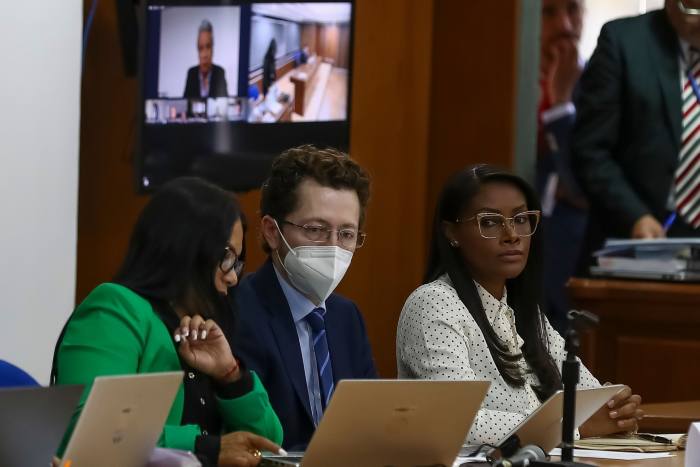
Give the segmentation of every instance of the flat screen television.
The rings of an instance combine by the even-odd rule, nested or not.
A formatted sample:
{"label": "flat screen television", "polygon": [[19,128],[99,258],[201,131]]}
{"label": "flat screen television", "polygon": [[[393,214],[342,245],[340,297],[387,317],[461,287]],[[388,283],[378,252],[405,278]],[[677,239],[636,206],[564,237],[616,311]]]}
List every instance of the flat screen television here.
{"label": "flat screen television", "polygon": [[148,192],[177,176],[196,174],[229,189],[243,191],[259,187],[265,178],[272,159],[285,149],[305,143],[348,150],[352,59],[353,1],[316,1],[288,2],[148,0],[142,3],[139,78],[140,87],[136,165],[137,189]]}

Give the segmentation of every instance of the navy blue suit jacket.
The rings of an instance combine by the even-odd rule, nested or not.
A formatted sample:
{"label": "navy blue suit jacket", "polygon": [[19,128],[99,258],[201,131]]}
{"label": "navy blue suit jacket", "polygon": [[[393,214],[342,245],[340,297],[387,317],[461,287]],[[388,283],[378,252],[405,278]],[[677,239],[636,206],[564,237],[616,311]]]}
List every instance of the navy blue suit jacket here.
{"label": "navy blue suit jacket", "polygon": [[[257,373],[268,392],[273,407],[281,421],[284,431],[283,448],[298,450],[306,447],[315,429],[312,417],[301,352],[295,324],[288,303],[276,276],[272,262],[268,260],[259,270],[245,277],[236,289],[239,317],[235,347],[236,355],[243,359],[249,367]],[[354,303],[336,294],[332,294],[326,301],[325,324],[335,383],[342,379],[369,379],[378,377],[376,371],[362,316]]]}

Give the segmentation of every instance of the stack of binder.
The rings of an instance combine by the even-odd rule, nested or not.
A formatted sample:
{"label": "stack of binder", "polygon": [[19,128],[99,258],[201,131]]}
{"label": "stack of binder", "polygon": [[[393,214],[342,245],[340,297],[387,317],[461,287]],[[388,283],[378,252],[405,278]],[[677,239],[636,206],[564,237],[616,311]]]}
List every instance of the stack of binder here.
{"label": "stack of binder", "polygon": [[598,276],[675,281],[700,281],[700,238],[673,238],[671,239],[637,240],[623,239],[610,239],[606,241],[604,248],[594,254],[598,264],[591,267],[591,275]]}

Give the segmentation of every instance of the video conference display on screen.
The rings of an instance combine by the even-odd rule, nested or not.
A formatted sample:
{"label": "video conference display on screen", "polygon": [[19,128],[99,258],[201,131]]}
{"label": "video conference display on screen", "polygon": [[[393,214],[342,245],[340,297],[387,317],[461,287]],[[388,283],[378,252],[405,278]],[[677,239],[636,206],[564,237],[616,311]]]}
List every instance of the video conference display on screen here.
{"label": "video conference display on screen", "polygon": [[352,61],[353,1],[320,1],[276,2],[233,0],[147,0],[141,5],[142,19],[139,38],[140,88],[135,174],[138,191],[151,191],[171,179],[183,175],[201,176],[229,189],[240,191],[258,188],[267,175],[272,159],[283,150],[303,144],[312,144],[348,150]]}
{"label": "video conference display on screen", "polygon": [[195,124],[214,122],[242,122],[258,124],[288,122],[346,121],[349,82],[351,2],[253,3],[233,5],[229,4],[183,5],[149,4],[147,8],[148,40],[144,72],[144,108],[145,123],[150,125]]}

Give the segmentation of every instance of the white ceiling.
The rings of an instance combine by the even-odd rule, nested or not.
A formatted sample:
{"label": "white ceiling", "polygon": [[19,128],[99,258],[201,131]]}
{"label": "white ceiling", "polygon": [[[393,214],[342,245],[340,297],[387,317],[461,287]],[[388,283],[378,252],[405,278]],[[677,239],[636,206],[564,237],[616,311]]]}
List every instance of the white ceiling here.
{"label": "white ceiling", "polygon": [[332,23],[346,23],[350,21],[351,11],[351,3],[258,3],[253,5],[252,11],[258,14],[271,16],[297,22]]}

